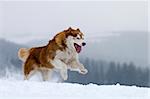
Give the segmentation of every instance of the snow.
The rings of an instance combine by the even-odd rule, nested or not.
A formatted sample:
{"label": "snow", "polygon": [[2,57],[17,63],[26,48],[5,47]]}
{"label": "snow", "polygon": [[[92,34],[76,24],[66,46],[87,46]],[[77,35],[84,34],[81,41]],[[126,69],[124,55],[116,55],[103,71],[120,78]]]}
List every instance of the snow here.
{"label": "snow", "polygon": [[0,79],[0,99],[20,99],[20,97],[23,98],[37,98],[39,97],[45,99],[86,99],[150,99],[150,88],[146,88],[133,86],[122,86],[118,84],[116,85],[102,85],[90,84],[86,85],[67,83],[56,83],[52,82],[34,81],[30,81],[16,80]]}

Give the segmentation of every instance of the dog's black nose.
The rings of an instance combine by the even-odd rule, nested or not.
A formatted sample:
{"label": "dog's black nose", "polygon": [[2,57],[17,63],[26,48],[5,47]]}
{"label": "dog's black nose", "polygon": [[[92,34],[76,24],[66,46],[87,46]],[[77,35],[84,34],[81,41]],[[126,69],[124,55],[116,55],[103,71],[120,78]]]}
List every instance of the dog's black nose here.
{"label": "dog's black nose", "polygon": [[83,41],[82,46],[85,46],[87,44],[84,42]]}

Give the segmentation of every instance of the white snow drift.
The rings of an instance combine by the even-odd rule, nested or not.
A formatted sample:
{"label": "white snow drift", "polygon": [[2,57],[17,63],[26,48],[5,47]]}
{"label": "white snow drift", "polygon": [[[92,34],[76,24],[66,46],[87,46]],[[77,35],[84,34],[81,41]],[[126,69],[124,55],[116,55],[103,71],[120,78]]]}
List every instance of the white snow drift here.
{"label": "white snow drift", "polygon": [[103,99],[107,98],[112,99],[131,99],[129,98],[136,99],[150,99],[150,88],[146,88],[131,86],[120,86],[119,84],[115,85],[97,85],[93,84],[85,85],[76,84],[66,83],[57,83],[47,82],[31,81],[5,80],[0,80],[0,99],[5,98],[10,99],[22,97],[23,98],[28,97],[33,98],[37,97],[49,99],[54,99],[58,98],[63,99],[69,98],[70,99]]}

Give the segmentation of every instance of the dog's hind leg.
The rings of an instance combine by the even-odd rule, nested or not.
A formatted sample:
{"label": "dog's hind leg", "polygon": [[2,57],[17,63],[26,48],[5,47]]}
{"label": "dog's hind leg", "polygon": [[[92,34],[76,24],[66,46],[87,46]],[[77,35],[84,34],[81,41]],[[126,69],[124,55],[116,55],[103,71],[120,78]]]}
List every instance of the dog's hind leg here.
{"label": "dog's hind leg", "polygon": [[53,59],[55,60],[50,62],[55,66],[55,68],[60,70],[60,73],[63,79],[63,80],[67,80],[68,78],[67,69],[67,65],[62,61],[58,59]]}
{"label": "dog's hind leg", "polygon": [[40,70],[42,75],[43,81],[48,81],[49,79],[49,74],[51,77],[51,70],[43,69],[41,70]]}
{"label": "dog's hind leg", "polygon": [[37,70],[33,70],[28,73],[30,74],[25,74],[24,79],[25,80],[29,80],[29,78],[35,74]]}
{"label": "dog's hind leg", "polygon": [[28,80],[37,70],[38,63],[37,65],[34,61],[35,60],[32,60],[25,62],[24,67],[24,80]]}

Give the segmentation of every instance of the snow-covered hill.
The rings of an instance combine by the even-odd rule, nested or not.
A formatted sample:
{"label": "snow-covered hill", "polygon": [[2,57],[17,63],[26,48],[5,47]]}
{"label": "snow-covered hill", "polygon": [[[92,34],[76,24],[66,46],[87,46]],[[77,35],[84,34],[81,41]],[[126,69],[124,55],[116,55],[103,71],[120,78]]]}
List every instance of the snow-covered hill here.
{"label": "snow-covered hill", "polygon": [[33,99],[33,98],[37,97],[49,99],[72,99],[107,99],[105,98],[114,99],[150,99],[150,88],[146,88],[131,86],[122,86],[118,84],[116,85],[97,85],[93,84],[85,85],[76,84],[66,83],[60,83],[44,82],[30,81],[6,80],[2,80],[1,78],[0,83],[0,99],[5,99],[3,98],[12,99],[17,99],[29,97]]}

